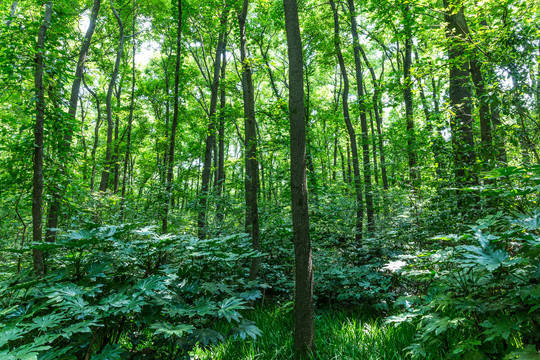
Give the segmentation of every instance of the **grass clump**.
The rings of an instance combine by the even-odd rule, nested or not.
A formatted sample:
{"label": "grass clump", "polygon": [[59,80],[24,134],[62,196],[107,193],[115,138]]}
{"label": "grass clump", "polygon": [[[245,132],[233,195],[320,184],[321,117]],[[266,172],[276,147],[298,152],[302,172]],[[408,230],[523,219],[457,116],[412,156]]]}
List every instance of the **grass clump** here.
{"label": "grass clump", "polygon": [[[316,359],[332,360],[361,359],[394,360],[409,359],[406,348],[413,340],[415,329],[411,326],[404,326],[396,327],[383,324],[381,320],[373,320],[362,314],[333,309],[317,310],[315,322]],[[293,344],[293,314],[289,306],[282,307],[274,306],[254,309],[249,316],[262,331],[262,335],[255,340],[243,341],[239,339],[230,338],[222,343],[204,348],[198,346],[192,354],[192,359],[203,360],[228,360],[232,359],[259,360],[271,360],[294,359]],[[221,332],[227,333],[227,324],[222,324]],[[439,359],[443,357],[437,353],[432,359]]]}

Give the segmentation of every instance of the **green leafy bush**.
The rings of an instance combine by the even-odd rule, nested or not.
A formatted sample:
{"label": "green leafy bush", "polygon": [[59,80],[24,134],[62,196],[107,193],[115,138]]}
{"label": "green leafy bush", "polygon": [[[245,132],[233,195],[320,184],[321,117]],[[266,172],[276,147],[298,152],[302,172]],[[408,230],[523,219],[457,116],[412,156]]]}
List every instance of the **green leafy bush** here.
{"label": "green leafy bush", "polygon": [[[45,243],[38,246],[49,253],[48,262],[50,269],[43,280],[35,280],[28,276],[7,278],[0,282],[0,359],[141,359],[145,356],[174,359],[188,356],[188,352],[198,343],[204,346],[224,339],[226,335],[255,338],[260,332],[255,325],[242,317],[241,310],[248,308],[248,302],[261,296],[256,284],[243,280],[245,260],[260,255],[250,249],[249,243],[244,235],[202,240],[193,237],[159,236],[150,228],[138,229],[130,225],[123,225],[68,232],[55,243]],[[234,325],[230,334],[221,334],[211,328],[217,319],[225,319]]]}
{"label": "green leafy bush", "polygon": [[540,209],[536,208],[525,212],[504,216],[502,212],[482,219],[465,234],[440,237],[432,239],[440,249],[407,257],[411,264],[407,276],[430,283],[429,291],[425,295],[404,297],[399,300],[407,309],[405,313],[388,318],[388,322],[396,323],[411,322],[417,325],[417,335],[414,343],[408,348],[412,356],[419,357],[425,356],[429,348],[447,348],[450,357],[490,355],[500,357],[513,351],[533,351],[529,345],[540,347]]}

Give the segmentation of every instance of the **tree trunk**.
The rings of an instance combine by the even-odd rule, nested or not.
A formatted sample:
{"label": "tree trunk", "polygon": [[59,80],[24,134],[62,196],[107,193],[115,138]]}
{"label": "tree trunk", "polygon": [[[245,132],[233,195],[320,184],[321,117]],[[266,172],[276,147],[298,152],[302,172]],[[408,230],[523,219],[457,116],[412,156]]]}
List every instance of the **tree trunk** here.
{"label": "tree trunk", "polygon": [[404,85],[404,98],[406,118],[407,153],[409,170],[410,184],[413,189],[418,187],[419,183],[419,174],[417,166],[416,145],[416,140],[414,124],[414,110],[413,105],[412,82],[410,71],[412,63],[412,20],[410,10],[410,4],[405,4],[403,12],[405,37],[405,51],[403,65]]}
{"label": "tree trunk", "polygon": [[169,153],[167,157],[167,162],[166,198],[163,212],[162,225],[162,233],[168,233],[168,216],[171,193],[172,193],[173,168],[174,164],[174,155],[176,131],[178,125],[179,107],[179,82],[181,59],[181,40],[183,21],[182,4],[182,0],[178,0],[177,8],[178,20],[177,28],[176,47],[175,79],[174,86],[174,93],[173,116],[171,127],[170,141],[169,146]]}
{"label": "tree trunk", "polygon": [[[450,13],[445,15],[445,19],[447,23],[447,35],[449,43],[448,52],[448,56],[450,64],[450,70],[449,97],[451,110],[453,115],[450,122],[452,134],[452,142],[454,150],[455,172],[455,180],[458,186],[462,187],[471,185],[477,183],[475,167],[476,156],[474,148],[472,109],[471,99],[472,94],[469,82],[469,74],[468,63],[463,60],[464,52],[464,45],[466,34],[464,30],[466,26],[464,16],[464,10],[460,1],[455,5],[450,6],[448,0],[444,0],[444,6],[449,9]],[[458,208],[463,208],[466,204],[462,195],[458,193]]]}
{"label": "tree trunk", "polygon": [[222,210],[223,201],[222,197],[224,188],[225,176],[224,166],[225,156],[225,130],[226,108],[226,92],[225,83],[227,59],[226,58],[226,38],[222,54],[222,61],[220,79],[220,107],[218,133],[218,159],[216,195],[217,196],[216,217],[221,224],[224,218],[223,208]]}
{"label": "tree trunk", "polygon": [[[238,16],[240,35],[240,48],[242,68],[242,82],[244,109],[244,120],[245,134],[244,138],[245,146],[245,200],[246,208],[245,231],[251,235],[252,245],[253,249],[257,251],[261,250],[259,230],[258,202],[257,195],[259,184],[259,173],[255,111],[254,89],[250,61],[247,57],[246,32],[246,20],[248,11],[249,1],[243,0],[242,9],[238,9]],[[262,259],[258,257],[252,259],[250,274],[250,279],[253,280],[257,278],[258,273]]]}
{"label": "tree trunk", "polygon": [[[371,65],[363,48],[359,42],[358,47],[361,54],[365,63],[369,70],[372,80],[374,91],[372,99],[373,99],[374,112],[377,129],[377,133],[380,156],[381,170],[381,177],[383,184],[383,188],[386,192],[388,189],[388,184],[386,168],[384,146],[383,148],[382,125],[381,112],[379,107],[380,101],[379,97],[380,97],[379,85],[377,79],[374,69]],[[382,67],[384,71],[384,61]]]}
{"label": "tree trunk", "polygon": [[94,97],[96,104],[97,116],[95,125],[94,130],[94,139],[91,152],[92,169],[91,173],[90,186],[90,191],[94,192],[95,183],[96,161],[96,153],[99,142],[99,130],[102,123],[100,102],[97,95],[86,83],[83,74],[83,84],[86,90]]}
{"label": "tree trunk", "polygon": [[364,101],[364,85],[361,62],[359,44],[359,38],[357,29],[356,14],[354,4],[354,0],[348,0],[351,24],[351,29],[353,40],[353,45],[355,64],[355,71],[357,83],[357,90],[358,104],[360,112],[360,116],[362,133],[363,164],[364,176],[364,182],[366,205],[366,209],[368,226],[368,230],[372,235],[375,231],[374,209],[371,178],[371,172],[369,148],[369,143],[367,119]]}
{"label": "tree trunk", "polygon": [[[86,60],[92,37],[96,26],[96,22],[101,4],[101,0],[95,0],[90,18],[89,25],[82,44],[75,73],[75,78],[73,82],[71,91],[68,115],[75,118],[80,87],[82,79]],[[46,241],[51,242],[55,240],[55,229],[57,228],[60,211],[60,205],[68,182],[64,180],[54,193],[53,193],[47,216],[47,220]],[[68,151],[71,145],[72,136],[71,129],[70,132],[64,136],[65,146],[65,150]],[[57,172],[65,173],[65,168],[63,165]]]}
{"label": "tree trunk", "polygon": [[104,192],[108,189],[109,176],[112,165],[113,139],[114,123],[112,117],[112,97],[119,71],[120,64],[123,52],[124,42],[124,26],[120,17],[114,7],[113,0],[110,0],[111,5],[111,9],[116,19],[119,26],[119,42],[114,69],[109,83],[106,101],[107,132],[106,154],[100,184],[99,192]]}
{"label": "tree trunk", "polygon": [[214,61],[214,67],[213,78],[211,88],[211,99],[209,113],[209,121],[206,141],[205,142],[205,148],[201,187],[198,214],[198,235],[200,239],[205,239],[207,235],[207,229],[206,208],[210,182],[212,159],[212,151],[214,146],[215,136],[215,128],[217,103],[221,65],[221,55],[223,51],[225,43],[226,26],[229,8],[226,4],[220,19],[221,30],[218,36],[219,40],[216,50]]}
{"label": "tree trunk", "polygon": [[360,242],[362,238],[363,214],[363,196],[362,192],[360,174],[356,136],[350,117],[348,104],[349,82],[344,60],[341,50],[339,28],[339,20],[337,11],[334,0],[330,0],[330,4],[332,8],[334,20],[334,39],[335,49],[343,79],[344,89],[343,87],[342,100],[344,118],[349,135],[351,146],[355,190],[356,196],[356,225],[355,238],[357,242]]}
{"label": "tree trunk", "polygon": [[133,0],[133,8],[132,31],[132,78],[131,95],[130,110],[128,122],[126,145],[126,149],[124,158],[122,182],[121,197],[120,218],[123,219],[124,217],[125,203],[125,199],[127,184],[127,174],[128,164],[130,156],[131,144],[131,135],[133,119],[134,107],[135,89],[136,77],[136,35],[135,31],[136,17],[136,0]]}
{"label": "tree trunk", "polygon": [[289,99],[291,174],[291,190],[294,252],[295,252],[295,293],[294,316],[295,321],[294,338],[294,347],[297,358],[307,358],[309,354],[314,352],[314,321],[313,296],[313,273],[311,245],[310,241],[306,168],[306,142],[302,47],[299,24],[297,2],[296,0],[284,0],[286,33],[287,37],[289,68]]}
{"label": "tree trunk", "polygon": [[[44,58],[46,34],[50,24],[52,13],[52,0],[45,4],[45,12],[43,21],[39,29],[35,57],[35,73],[34,80],[36,96],[36,121],[34,129],[34,137],[33,186],[32,209],[32,218],[33,222],[32,226],[34,243],[41,243],[43,234],[42,231],[42,207],[43,185],[44,134],[45,100],[43,80],[44,68]],[[44,254],[42,249],[33,249],[33,260],[34,272],[38,277],[42,278],[45,273]]]}

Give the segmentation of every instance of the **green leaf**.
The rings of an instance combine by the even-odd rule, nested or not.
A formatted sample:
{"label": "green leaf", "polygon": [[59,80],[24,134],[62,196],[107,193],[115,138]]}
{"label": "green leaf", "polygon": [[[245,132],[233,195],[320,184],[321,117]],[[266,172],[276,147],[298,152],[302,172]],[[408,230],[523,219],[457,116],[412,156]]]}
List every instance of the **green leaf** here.
{"label": "green leaf", "polygon": [[43,316],[40,316],[33,318],[33,322],[35,323],[30,325],[30,329],[36,329],[45,330],[49,328],[59,326],[62,321],[66,319],[65,315],[54,313]]}
{"label": "green leaf", "polygon": [[181,324],[174,326],[168,323],[157,323],[151,325],[151,328],[155,330],[154,334],[163,334],[166,339],[172,335],[178,337],[182,337],[186,333],[192,333],[195,328],[191,325],[185,324]]}
{"label": "green leaf", "polygon": [[242,340],[245,340],[247,336],[251,337],[254,341],[257,337],[262,335],[261,330],[257,327],[253,321],[248,320],[244,319],[237,327],[233,327],[231,330],[232,335],[236,338],[239,336]]}
{"label": "green leaf", "polygon": [[4,346],[6,344],[10,341],[16,340],[22,338],[22,335],[26,333],[25,329],[14,327],[6,329],[4,327],[0,333],[0,347]]}
{"label": "green leaf", "polygon": [[113,344],[108,344],[103,350],[101,353],[92,356],[90,360],[121,360],[123,355],[126,351],[116,344],[112,345]]}
{"label": "green leaf", "polygon": [[215,330],[208,328],[204,329],[196,329],[193,331],[193,335],[196,340],[200,342],[203,346],[207,346],[211,343],[216,344],[225,340],[223,335],[219,332]]}
{"label": "green leaf", "polygon": [[229,323],[232,320],[239,321],[241,317],[237,310],[245,309],[246,307],[243,305],[245,304],[244,300],[232,297],[227,299],[217,306],[219,307],[218,311],[219,318],[226,318]]}

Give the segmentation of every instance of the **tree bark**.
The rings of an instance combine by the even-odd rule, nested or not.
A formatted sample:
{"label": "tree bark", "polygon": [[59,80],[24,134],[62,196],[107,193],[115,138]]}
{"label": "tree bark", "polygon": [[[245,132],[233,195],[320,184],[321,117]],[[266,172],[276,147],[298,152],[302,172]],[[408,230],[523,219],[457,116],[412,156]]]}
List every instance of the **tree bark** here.
{"label": "tree bark", "polygon": [[[448,57],[450,64],[450,70],[449,97],[451,110],[453,115],[450,122],[455,166],[455,180],[458,186],[468,186],[472,184],[477,183],[476,172],[474,168],[476,157],[474,146],[473,131],[472,106],[471,102],[472,94],[469,82],[469,75],[468,62],[463,60],[464,52],[464,45],[466,34],[464,30],[466,26],[464,16],[464,10],[460,0],[456,5],[449,6],[449,0],[444,0],[444,6],[448,9],[449,13],[445,14],[445,20],[447,23],[447,37],[449,42],[448,49]],[[458,208],[463,208],[466,204],[461,194],[458,194]]]}
{"label": "tree bark", "polygon": [[207,229],[206,208],[210,182],[212,159],[212,151],[214,146],[215,136],[215,127],[218,92],[221,64],[221,55],[223,51],[225,42],[226,26],[229,8],[226,4],[221,16],[220,22],[221,28],[218,36],[219,40],[217,46],[213,65],[214,67],[211,89],[211,97],[209,113],[209,119],[208,130],[205,144],[205,148],[201,186],[198,214],[198,235],[200,239],[205,239],[207,235]]}
{"label": "tree bark", "polygon": [[171,127],[170,141],[169,146],[169,152],[167,158],[168,163],[167,166],[166,195],[162,221],[162,233],[168,233],[168,216],[170,201],[172,190],[173,173],[176,130],[178,125],[179,109],[179,81],[181,61],[181,40],[183,21],[182,0],[178,0],[177,8],[178,18],[176,44],[176,52],[175,73],[174,92],[173,117]]}
{"label": "tree bark", "polygon": [[[374,69],[371,65],[363,48],[359,42],[358,47],[360,52],[366,65],[368,68],[372,79],[373,87],[373,102],[375,119],[377,130],[377,135],[380,155],[381,171],[381,177],[383,185],[383,188],[386,192],[388,189],[388,182],[386,168],[384,146],[383,148],[382,125],[381,112],[379,107],[380,101],[380,93],[379,86],[376,75]],[[384,68],[384,61],[383,63],[383,70]]]}
{"label": "tree bark", "polygon": [[94,139],[91,152],[92,169],[91,173],[90,186],[90,191],[94,192],[95,183],[96,161],[96,153],[99,142],[99,130],[102,124],[100,103],[99,99],[97,95],[86,83],[83,74],[83,84],[86,90],[94,97],[96,104],[97,116],[94,129]]}
{"label": "tree bark", "polygon": [[416,144],[416,140],[414,122],[413,93],[412,95],[412,80],[410,71],[412,63],[412,18],[409,4],[405,4],[403,11],[405,37],[405,51],[403,65],[404,85],[404,98],[406,118],[407,151],[409,171],[410,184],[413,189],[418,187],[419,183],[419,172],[417,166]]}
{"label": "tree bark", "polygon": [[[249,0],[243,0],[242,9],[238,9],[238,16],[240,35],[240,48],[242,68],[242,82],[244,109],[244,120],[245,134],[244,138],[245,146],[245,200],[246,208],[245,231],[251,235],[252,245],[253,249],[257,251],[261,250],[259,230],[258,201],[257,196],[259,185],[259,169],[257,147],[254,89],[250,61],[247,57],[246,20],[248,11]],[[255,280],[258,274],[261,262],[261,258],[257,257],[252,259],[250,271],[250,279]]]}
{"label": "tree bark", "polygon": [[291,191],[293,231],[293,238],[295,257],[295,293],[294,316],[295,321],[294,338],[294,347],[297,358],[307,358],[314,350],[313,271],[311,245],[310,241],[306,168],[306,141],[304,95],[302,46],[299,26],[297,0],[284,0],[286,34],[287,38],[289,66],[289,106],[290,128],[291,178]]}
{"label": "tree bark", "polygon": [[[101,0],[95,0],[90,18],[89,25],[82,44],[75,73],[75,78],[72,85],[69,107],[68,111],[68,115],[75,118],[80,87],[83,76],[85,64],[91,41],[96,25],[96,21],[99,13],[99,9],[101,4]],[[54,193],[53,193],[47,216],[47,220],[46,241],[51,242],[55,240],[56,234],[54,229],[57,229],[60,210],[60,205],[67,186],[67,181],[62,181],[62,183]],[[69,129],[69,133],[65,135],[64,139],[66,151],[71,147],[72,133]],[[58,173],[65,173],[65,167],[61,166]]]}
{"label": "tree bark", "polygon": [[126,147],[123,166],[122,186],[121,193],[121,209],[120,211],[122,220],[124,217],[125,203],[125,199],[127,184],[127,174],[128,164],[130,156],[131,146],[131,135],[133,119],[135,94],[136,72],[136,35],[135,31],[136,17],[136,0],[133,0],[133,8],[132,31],[132,78],[130,109],[127,132]]}
{"label": "tree bark", "polygon": [[356,197],[356,225],[355,238],[358,243],[362,240],[363,224],[363,197],[361,183],[356,134],[350,118],[348,100],[349,86],[349,82],[341,47],[339,23],[338,13],[335,4],[334,0],[330,0],[330,4],[332,8],[334,21],[334,41],[335,49],[342,75],[344,87],[342,94],[342,101],[344,118],[349,135],[351,147],[355,189]]}
{"label": "tree bark", "polygon": [[357,93],[361,124],[362,136],[363,162],[364,178],[364,184],[368,230],[372,235],[375,231],[374,208],[373,199],[371,177],[371,170],[369,148],[369,143],[367,119],[366,111],[364,101],[364,85],[360,55],[360,43],[357,29],[356,14],[354,4],[354,0],[348,0],[349,9],[350,13],[351,29],[353,40],[353,45],[355,64],[355,71],[357,83]]}
{"label": "tree bark", "polygon": [[109,176],[112,165],[113,139],[114,123],[112,117],[112,97],[114,88],[119,71],[120,64],[123,52],[124,42],[124,26],[122,21],[115,8],[112,0],[110,0],[111,5],[111,9],[116,19],[119,26],[119,42],[114,69],[109,83],[106,101],[107,131],[107,135],[106,154],[104,164],[104,168],[102,172],[99,190],[104,193],[108,188]]}
{"label": "tree bark", "polygon": [[218,133],[218,162],[216,182],[217,183],[216,190],[217,201],[216,212],[216,217],[220,223],[223,221],[224,217],[222,206],[223,201],[222,197],[224,188],[225,176],[224,166],[225,156],[225,134],[226,104],[226,94],[225,83],[227,59],[226,58],[226,38],[222,55],[222,61],[220,79],[220,107]]}
{"label": "tree bark", "polygon": [[[32,219],[33,242],[38,244],[42,242],[43,233],[42,230],[42,207],[43,185],[44,134],[45,100],[43,80],[44,68],[44,58],[46,34],[49,27],[52,15],[52,1],[49,1],[45,6],[44,18],[38,32],[36,51],[34,62],[35,62],[35,74],[34,79],[36,98],[36,121],[34,129],[34,148],[33,173]],[[33,261],[34,271],[37,276],[41,278],[45,275],[44,255],[43,250],[34,248],[33,251]]]}

